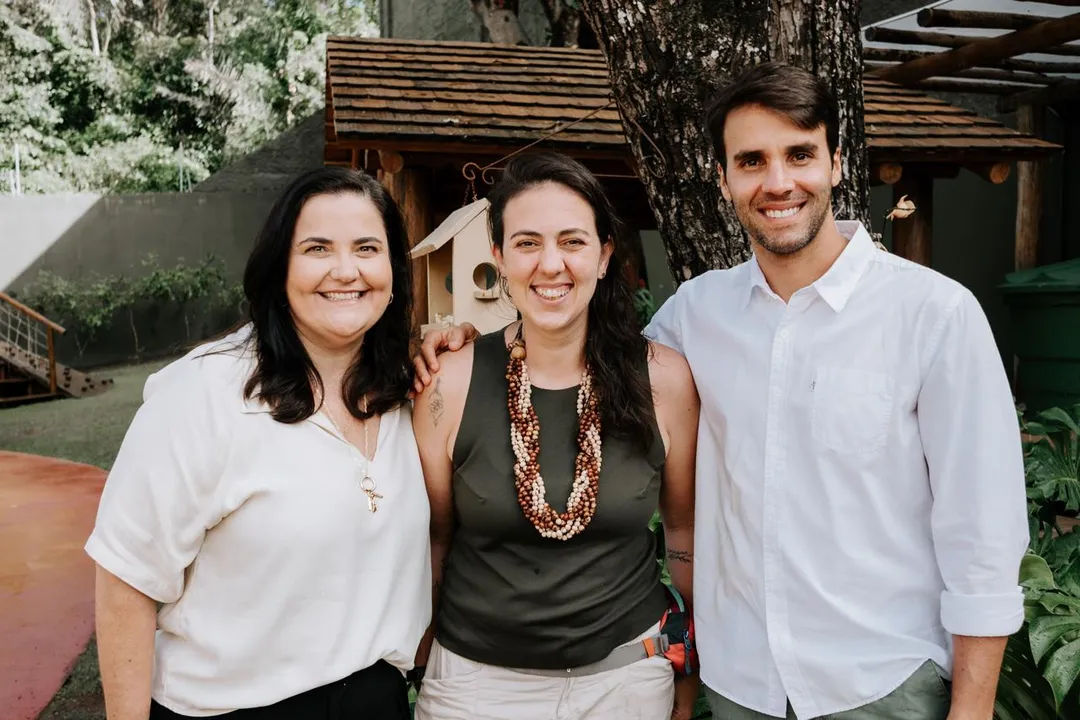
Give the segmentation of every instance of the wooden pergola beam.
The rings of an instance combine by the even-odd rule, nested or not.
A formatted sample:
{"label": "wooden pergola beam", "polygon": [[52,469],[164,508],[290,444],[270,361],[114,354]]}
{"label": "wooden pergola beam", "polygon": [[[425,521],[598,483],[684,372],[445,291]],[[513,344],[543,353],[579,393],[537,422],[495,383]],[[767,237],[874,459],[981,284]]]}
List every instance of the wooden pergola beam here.
{"label": "wooden pergola beam", "polygon": [[879,78],[900,84],[907,84],[938,75],[948,75],[956,71],[1000,61],[1007,58],[1026,53],[1035,52],[1080,38],[1080,12],[1063,17],[1039,23],[1028,28],[992,38],[975,41],[958,49],[907,62],[896,67],[874,72]]}
{"label": "wooden pergola beam", "polygon": [[1007,83],[984,81],[970,81],[933,78],[914,82],[906,86],[911,88],[928,91],[972,93],[1007,96],[1024,92],[1030,89],[1030,86]]}
{"label": "wooden pergola beam", "polygon": [[998,102],[998,109],[1002,112],[1012,112],[1025,105],[1043,106],[1075,101],[1080,101],[1080,81],[1068,80],[1059,82],[1046,88],[1029,90],[1001,98]]}
{"label": "wooden pergola beam", "polygon": [[[1002,59],[994,62],[981,62],[971,67],[998,68],[1035,73],[1071,73],[1080,72],[1080,62],[1044,62],[1025,60]],[[891,48],[883,48],[863,47],[863,59],[896,62],[905,62],[917,59],[941,57],[942,53]]]}
{"label": "wooden pergola beam", "polygon": [[[994,68],[973,68],[955,72],[949,77],[989,80],[998,80],[1017,83],[1029,83],[1035,85],[1050,85],[1060,81],[1060,78],[1037,73],[1024,72]],[[875,69],[889,66],[879,61],[864,60],[864,65],[868,68]]]}
{"label": "wooden pergola beam", "polygon": [[[934,32],[896,29],[879,27],[870,27],[865,32],[865,38],[870,41],[914,45],[922,45],[953,48],[961,48],[976,42],[997,39],[993,37],[962,35]],[[1060,45],[1053,47],[1044,47],[1039,49],[1038,53],[1074,57],[1080,56],[1080,47]]]}
{"label": "wooden pergola beam", "polygon": [[1053,18],[1019,13],[980,11],[950,10],[935,8],[927,8],[918,12],[917,21],[921,27],[950,27],[955,28],[1020,30]]}

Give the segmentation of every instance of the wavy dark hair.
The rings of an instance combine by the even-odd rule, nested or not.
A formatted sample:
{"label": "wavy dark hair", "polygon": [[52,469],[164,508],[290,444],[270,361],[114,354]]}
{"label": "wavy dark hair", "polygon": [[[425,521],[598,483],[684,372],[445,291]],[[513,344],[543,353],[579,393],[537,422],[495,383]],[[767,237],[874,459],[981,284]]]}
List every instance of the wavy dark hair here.
{"label": "wavy dark hair", "polygon": [[502,250],[504,238],[504,212],[509,201],[526,190],[545,183],[557,183],[577,193],[592,206],[599,240],[612,243],[613,249],[608,272],[599,280],[588,308],[585,355],[594,375],[604,432],[634,440],[648,449],[654,441],[653,426],[655,413],[648,370],[649,343],[642,333],[642,327],[634,306],[632,283],[623,271],[628,257],[624,225],[617,215],[600,182],[589,170],[575,160],[558,153],[537,153],[517,156],[509,162],[488,197],[490,203],[489,222],[493,242]]}
{"label": "wavy dark hair", "polygon": [[[363,172],[337,167],[324,167],[309,171],[296,178],[272,207],[245,267],[243,286],[254,331],[249,340],[258,364],[245,386],[245,398],[257,397],[269,405],[275,420],[285,423],[301,422],[316,412],[316,388],[320,397],[324,395],[323,383],[296,331],[286,294],[286,279],[296,223],[303,206],[313,196],[352,193],[368,198],[378,210],[385,226],[392,272],[392,301],[377,322],[365,334],[361,349],[342,380],[342,393],[350,413],[359,420],[390,411],[406,402],[414,378],[409,350],[413,335],[412,282],[408,256],[408,241],[403,219],[397,204],[381,184]],[[359,408],[363,397],[368,399],[366,413]]]}

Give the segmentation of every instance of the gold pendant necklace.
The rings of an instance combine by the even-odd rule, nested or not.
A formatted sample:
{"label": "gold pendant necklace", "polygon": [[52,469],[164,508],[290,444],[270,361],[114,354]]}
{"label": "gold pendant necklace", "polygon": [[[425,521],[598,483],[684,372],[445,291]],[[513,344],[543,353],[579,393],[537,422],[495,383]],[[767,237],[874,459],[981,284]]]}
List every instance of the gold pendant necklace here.
{"label": "gold pendant necklace", "polygon": [[[377,486],[369,471],[372,461],[369,440],[368,420],[361,421],[364,435],[364,445],[363,454],[365,463],[362,477],[360,483],[360,489],[367,495],[369,512],[374,513],[379,509],[376,500],[385,497],[377,492]],[[344,433],[336,422],[328,406],[326,406],[326,413],[331,422],[343,440],[349,444]],[[365,399],[363,410],[367,413],[367,404]]]}

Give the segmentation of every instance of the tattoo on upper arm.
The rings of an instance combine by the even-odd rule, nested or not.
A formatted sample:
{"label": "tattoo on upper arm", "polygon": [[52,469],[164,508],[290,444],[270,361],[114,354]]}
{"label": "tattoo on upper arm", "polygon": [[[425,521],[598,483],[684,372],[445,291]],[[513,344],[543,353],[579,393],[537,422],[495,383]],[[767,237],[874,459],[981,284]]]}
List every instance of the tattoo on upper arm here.
{"label": "tattoo on upper arm", "polygon": [[674,549],[670,549],[666,552],[669,559],[685,563],[692,563],[692,553],[688,551]]}
{"label": "tattoo on upper arm", "polygon": [[437,427],[443,416],[445,409],[445,405],[441,390],[441,378],[437,378],[436,383],[431,395],[429,402],[429,406],[432,418],[433,425]]}

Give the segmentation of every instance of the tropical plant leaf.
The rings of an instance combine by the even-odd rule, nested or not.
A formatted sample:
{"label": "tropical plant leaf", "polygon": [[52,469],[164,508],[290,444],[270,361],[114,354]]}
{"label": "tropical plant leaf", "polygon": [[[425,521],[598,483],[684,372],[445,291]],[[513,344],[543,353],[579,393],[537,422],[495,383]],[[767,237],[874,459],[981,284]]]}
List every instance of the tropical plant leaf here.
{"label": "tropical plant leaf", "polygon": [[1033,657],[1036,663],[1041,663],[1043,658],[1053,649],[1064,636],[1073,631],[1080,631],[1080,616],[1070,615],[1046,615],[1033,619],[1029,624],[1029,639]]}
{"label": "tropical plant leaf", "polygon": [[1057,589],[1053,574],[1045,559],[1029,551],[1022,557],[1019,576],[1019,585],[1034,590],[1046,590]]}
{"label": "tropical plant leaf", "polygon": [[[1022,632],[1009,638],[1002,666],[997,697],[997,707],[1003,707],[1013,712],[1017,720],[1054,720],[1057,716],[1056,708],[1049,702],[1053,692],[1031,656],[1030,649],[1022,638]],[[999,717],[1003,720],[1009,720],[1003,712]]]}
{"label": "tropical plant leaf", "polygon": [[1039,596],[1037,601],[1039,605],[1047,611],[1055,615],[1075,614],[1080,613],[1080,598],[1065,594],[1055,590],[1044,592]]}
{"label": "tropical plant leaf", "polygon": [[1080,639],[1068,643],[1055,651],[1049,658],[1043,673],[1053,690],[1057,707],[1059,708],[1080,674]]}
{"label": "tropical plant leaf", "polygon": [[1043,411],[1039,413],[1039,417],[1053,421],[1068,429],[1071,433],[1080,434],[1080,427],[1071,415],[1060,407],[1055,407]]}

